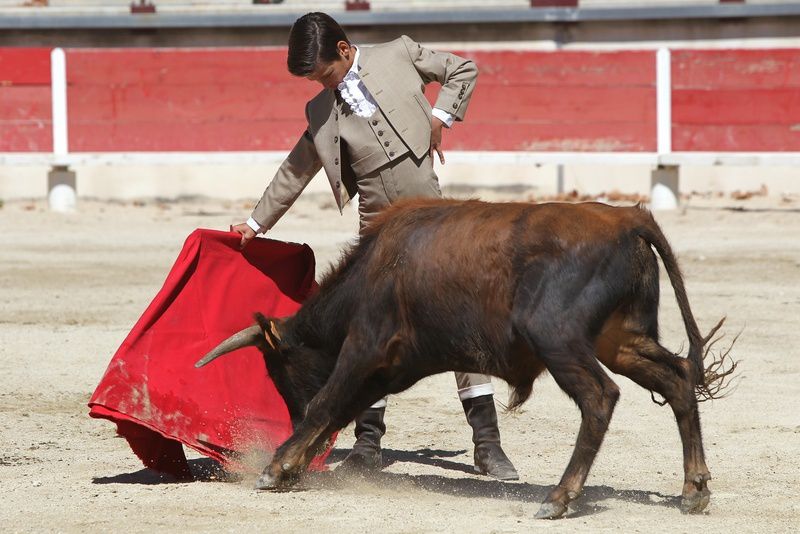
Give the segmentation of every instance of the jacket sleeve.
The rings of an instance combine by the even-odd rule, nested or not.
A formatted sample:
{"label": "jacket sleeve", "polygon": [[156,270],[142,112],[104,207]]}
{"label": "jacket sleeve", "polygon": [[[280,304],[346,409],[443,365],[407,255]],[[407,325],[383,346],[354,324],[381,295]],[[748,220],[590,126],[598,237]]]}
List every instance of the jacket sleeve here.
{"label": "jacket sleeve", "polygon": [[459,121],[463,120],[466,110],[477,80],[478,72],[476,64],[472,61],[450,53],[438,52],[423,47],[404,34],[401,38],[407,50],[409,56],[416,69],[426,84],[435,81],[439,82],[442,86],[434,106],[451,114]]}
{"label": "jacket sleeve", "polygon": [[251,216],[261,227],[263,232],[270,229],[283,215],[295,201],[303,190],[320,169],[322,165],[311,136],[310,132],[306,130],[278,170],[270,183],[265,190],[260,200],[254,209]]}

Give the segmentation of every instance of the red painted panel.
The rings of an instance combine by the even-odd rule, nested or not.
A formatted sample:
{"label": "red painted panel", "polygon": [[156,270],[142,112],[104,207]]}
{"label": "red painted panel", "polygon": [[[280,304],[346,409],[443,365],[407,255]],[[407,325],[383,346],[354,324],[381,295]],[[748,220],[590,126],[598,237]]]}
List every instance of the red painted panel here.
{"label": "red painted panel", "polygon": [[52,109],[50,86],[33,86],[23,85],[21,86],[12,86],[0,87],[0,121],[42,120],[43,119],[50,120]]}
{"label": "red painted panel", "polygon": [[286,49],[225,48],[220,49],[113,49],[68,51],[70,147],[76,151],[163,151],[286,150],[291,148],[304,129],[305,102],[320,90],[318,86],[291,76],[285,68]]}
{"label": "red painted panel", "polygon": [[800,151],[800,125],[708,125],[704,126],[686,126],[673,128],[673,150],[680,151],[777,151]]}
{"label": "red painted panel", "polygon": [[52,151],[50,79],[50,49],[42,48],[0,48],[0,151],[17,152]]}
{"label": "red painted panel", "polygon": [[294,145],[305,129],[305,121],[260,121],[255,119],[244,121],[204,122],[198,121],[177,121],[99,122],[70,121],[70,150],[78,152],[134,151],[252,151],[289,149]]}
{"label": "red painted panel", "polygon": [[479,87],[490,85],[531,85],[556,87],[569,86],[590,87],[599,86],[655,86],[655,54],[650,51],[596,52],[561,51],[555,52],[527,51],[455,51],[456,54],[473,60],[479,68]]}
{"label": "red painted panel", "polygon": [[741,89],[758,89],[800,87],[800,48],[798,49],[730,50],[672,50],[672,81],[674,89],[695,89],[716,90],[736,88]]}
{"label": "red painted panel", "polygon": [[800,88],[783,88],[785,89],[743,90],[735,90],[725,89],[708,91],[704,90],[683,90],[673,91],[673,122],[677,124],[704,124],[715,125],[726,124],[730,125],[749,124],[755,125],[788,124],[800,124]]}
{"label": "red painted panel", "polygon": [[[52,150],[51,109],[51,101],[49,81],[49,55],[47,60],[48,78],[45,85],[29,83],[21,84],[8,83],[4,85],[0,84],[0,152],[46,152]],[[20,69],[15,70],[14,80],[32,82],[37,79],[35,69]],[[5,49],[0,49],[0,58],[7,57]],[[41,56],[34,52],[33,58]]]}
{"label": "red painted panel", "polygon": [[458,124],[444,134],[443,145],[445,150],[490,150],[525,151],[633,151],[653,151],[657,148],[651,125],[644,123],[561,123],[541,124],[510,122],[474,122],[469,120]]}
{"label": "red painted panel", "polygon": [[586,123],[601,122],[633,122],[640,121],[650,123],[655,133],[655,119],[656,97],[654,88],[646,87],[600,86],[591,88],[570,86],[557,88],[553,87],[521,86],[508,87],[500,86],[484,86],[479,82],[468,108],[466,121],[496,120],[500,119],[511,123],[520,121],[539,123],[582,122]]}
{"label": "red painted panel", "polygon": [[15,85],[50,85],[50,49],[46,48],[0,48],[0,86]]}
{"label": "red painted panel", "polygon": [[232,84],[225,80],[193,85],[178,85],[160,84],[148,85],[132,84],[108,86],[100,85],[73,85],[69,92],[69,113],[78,120],[131,122],[135,121],[158,120],[166,122],[180,120],[224,121],[233,119],[272,120],[295,120],[304,118],[305,99],[298,97],[298,81],[290,83],[246,83]]}
{"label": "red painted panel", "polygon": [[0,152],[52,152],[52,129],[50,120],[8,121],[0,119]]}
{"label": "red painted panel", "polygon": [[672,51],[673,93],[673,149],[680,151],[797,151],[800,134],[800,49],[768,49],[764,50],[692,50]]}
{"label": "red painted panel", "polygon": [[171,48],[151,49],[108,48],[100,49],[67,49],[68,75],[70,83],[83,84],[109,83],[113,84],[162,85],[199,85],[224,81],[231,83],[284,82],[297,79],[288,73],[286,66],[286,48],[230,48],[184,49]]}

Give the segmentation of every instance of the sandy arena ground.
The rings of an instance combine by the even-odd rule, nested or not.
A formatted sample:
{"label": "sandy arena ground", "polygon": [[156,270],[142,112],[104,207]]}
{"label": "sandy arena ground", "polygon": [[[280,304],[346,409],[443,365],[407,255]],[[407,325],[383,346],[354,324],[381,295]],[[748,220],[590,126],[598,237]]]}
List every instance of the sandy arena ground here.
{"label": "sandy arena ground", "polygon": [[[694,198],[682,211],[656,214],[682,263],[694,312],[704,333],[723,315],[728,316],[726,341],[743,329],[733,352],[741,361],[741,383],[732,397],[702,405],[702,418],[713,496],[707,515],[684,516],[677,510],[682,479],[681,444],[671,411],[653,404],[648,393],[623,377],[614,377],[623,390],[611,426],[582,496],[562,521],[544,522],[533,519],[540,502],[565,469],[578,429],[579,411],[547,375],[536,384],[534,395],[518,414],[500,416],[504,447],[522,475],[519,482],[502,483],[472,473],[470,432],[456,396],[452,374],[432,377],[390,400],[385,441],[386,470],[374,479],[341,480],[329,472],[308,477],[299,491],[277,494],[252,490],[255,475],[228,481],[195,454],[190,456],[199,481],[177,484],[143,468],[108,421],[89,419],[86,403],[113,353],[161,285],[186,236],[197,227],[222,229],[247,217],[247,204],[207,201],[124,203],[81,202],[79,215],[50,214],[42,201],[12,201],[0,207],[0,523],[4,532],[141,532],[145,531],[238,532],[438,532],[483,533],[545,529],[555,532],[797,532],[800,516],[800,200],[756,198],[745,201]],[[327,197],[304,196],[270,236],[310,244],[317,254],[320,274],[358,226],[352,209],[340,217]],[[662,332],[665,345],[675,350],[687,344],[671,288],[662,283]],[[346,429],[331,459],[340,462],[353,442],[352,429]],[[506,386],[497,380],[498,399],[505,400]]]}

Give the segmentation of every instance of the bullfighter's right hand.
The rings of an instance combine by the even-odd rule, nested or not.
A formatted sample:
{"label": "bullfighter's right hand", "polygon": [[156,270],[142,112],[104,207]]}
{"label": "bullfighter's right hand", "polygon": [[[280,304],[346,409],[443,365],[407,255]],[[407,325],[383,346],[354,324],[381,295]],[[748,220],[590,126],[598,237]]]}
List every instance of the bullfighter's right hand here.
{"label": "bullfighter's right hand", "polygon": [[245,223],[241,223],[231,227],[231,231],[237,232],[241,235],[240,250],[244,249],[251,240],[255,238],[256,234],[250,226]]}

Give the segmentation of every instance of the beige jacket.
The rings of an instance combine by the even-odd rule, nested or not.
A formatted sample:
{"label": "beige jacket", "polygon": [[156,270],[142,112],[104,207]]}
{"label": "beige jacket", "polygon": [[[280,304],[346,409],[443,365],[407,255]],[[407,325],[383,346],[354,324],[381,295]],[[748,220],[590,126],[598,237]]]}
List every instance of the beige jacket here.
{"label": "beige jacket", "polygon": [[[478,74],[477,68],[473,62],[448,53],[435,52],[421,46],[405,35],[391,42],[370,47],[360,47],[359,76],[380,108],[371,119],[386,121],[392,134],[402,142],[402,151],[383,147],[383,141],[369,130],[363,139],[349,140],[350,149],[358,154],[358,160],[367,159],[374,164],[377,158],[389,164],[392,159],[410,151],[420,159],[430,150],[431,122],[431,107],[423,94],[425,84],[436,81],[442,85],[435,107],[448,112],[458,120],[463,120]],[[265,230],[272,227],[288,209],[320,168],[324,168],[340,211],[356,192],[356,175],[346,150],[342,149],[339,133],[339,118],[343,108],[332,89],[324,89],[306,104],[308,127],[279,169],[250,216]]]}

